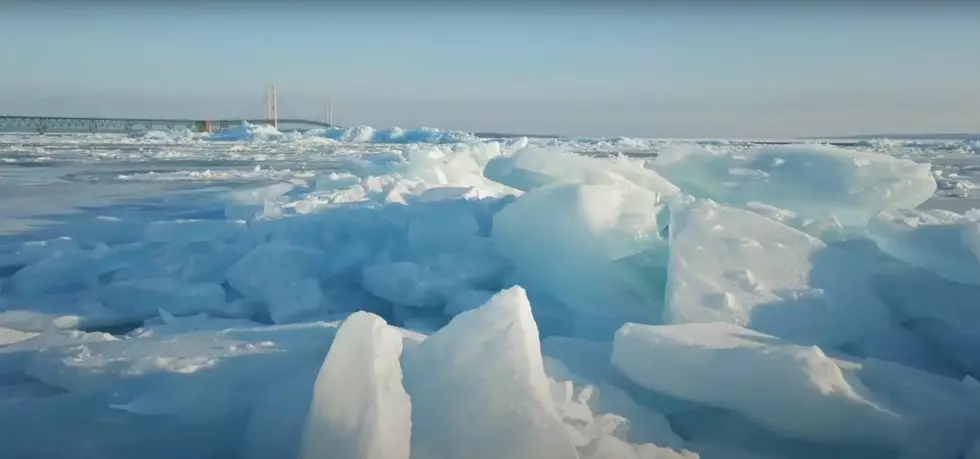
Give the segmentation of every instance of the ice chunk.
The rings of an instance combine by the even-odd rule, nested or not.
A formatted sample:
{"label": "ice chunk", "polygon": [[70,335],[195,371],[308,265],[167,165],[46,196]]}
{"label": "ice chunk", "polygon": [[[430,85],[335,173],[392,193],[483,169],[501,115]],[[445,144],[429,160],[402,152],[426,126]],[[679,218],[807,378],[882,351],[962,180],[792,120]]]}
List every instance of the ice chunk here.
{"label": "ice chunk", "polygon": [[929,165],[874,152],[815,145],[796,145],[758,148],[746,151],[716,153],[693,147],[680,147],[662,154],[653,161],[654,169],[689,194],[739,206],[753,200],[795,212],[800,217],[818,219],[833,216],[846,226],[863,226],[878,211],[890,208],[913,208],[931,198],[937,187]]}
{"label": "ice chunk", "polygon": [[[662,306],[666,244],[659,231],[667,223],[657,218],[664,206],[661,195],[638,187],[625,185],[559,185],[536,188],[523,195],[496,214],[493,221],[493,240],[499,252],[514,263],[516,282],[532,291],[543,291],[577,312],[592,316],[624,318],[610,327],[609,335],[626,320],[649,322],[658,320]],[[598,324],[594,321],[583,319],[579,323]]]}
{"label": "ice chunk", "polygon": [[829,441],[899,442],[906,437],[908,427],[901,416],[875,401],[860,382],[848,376],[818,348],[793,345],[777,338],[730,324],[720,322],[661,326],[627,324],[615,335],[612,362],[631,379],[646,388],[681,398],[738,412],[767,428],[794,438]]}
{"label": "ice chunk", "polygon": [[623,164],[601,159],[587,157],[557,149],[551,149],[533,146],[527,146],[519,150],[512,155],[495,158],[488,163],[483,172],[487,178],[523,191],[555,183],[610,184],[630,183],[662,195],[674,195],[679,193],[679,189],[654,171],[629,164]]}
{"label": "ice chunk", "polygon": [[6,268],[18,268],[21,266],[31,264],[57,253],[69,253],[78,252],[81,250],[76,241],[69,237],[60,237],[55,239],[40,241],[29,241],[24,243],[17,248],[9,251],[0,252],[0,273]]}
{"label": "ice chunk", "polygon": [[837,345],[860,339],[887,327],[889,318],[887,308],[879,301],[873,289],[869,270],[861,260],[801,232],[746,210],[722,206],[706,200],[671,206],[670,248],[666,307],[664,317],[666,323],[712,322],[721,321],[736,324],[803,344]]}
{"label": "ice chunk", "polygon": [[185,244],[200,242],[218,242],[231,237],[241,230],[245,228],[245,222],[232,220],[177,220],[175,221],[160,221],[151,223],[145,230],[144,239],[149,242],[162,243]]}
{"label": "ice chunk", "polygon": [[28,368],[28,374],[48,384],[73,392],[99,393],[117,409],[148,415],[216,416],[235,410],[246,409],[254,398],[274,379],[317,364],[321,361],[332,343],[338,323],[313,322],[304,324],[212,330],[175,334],[166,333],[106,341],[98,341],[45,349],[35,355]]}
{"label": "ice chunk", "polygon": [[102,246],[88,251],[56,251],[16,272],[4,285],[4,291],[20,295],[34,295],[44,293],[57,293],[75,291],[96,285],[100,276],[122,268],[130,262],[131,253],[126,252],[139,247],[111,247]]}
{"label": "ice chunk", "polygon": [[480,227],[473,214],[469,212],[450,211],[442,215],[422,215],[409,222],[406,236],[408,244],[413,252],[420,255],[435,253],[459,248],[474,238],[480,232]]}
{"label": "ice chunk", "polygon": [[230,285],[248,298],[266,303],[272,320],[276,323],[284,323],[320,308],[322,294],[318,278],[326,262],[327,254],[320,250],[275,243],[267,243],[258,246],[229,268],[227,275]]}
{"label": "ice chunk", "polygon": [[38,333],[32,332],[25,332],[6,328],[0,327],[0,346],[3,346],[25,341],[38,335]]}
{"label": "ice chunk", "polygon": [[295,185],[288,183],[277,183],[267,186],[248,190],[232,192],[229,196],[228,201],[225,205],[224,211],[226,219],[243,220],[251,220],[262,214],[265,209],[281,201],[284,195],[293,189]]}
{"label": "ice chunk", "polygon": [[405,386],[412,399],[412,457],[431,459],[568,458],[576,458],[576,452],[555,409],[543,367],[537,328],[531,314],[530,305],[522,288],[514,287],[497,294],[481,308],[461,313],[446,326],[430,336],[405,357]]}
{"label": "ice chunk", "polygon": [[121,322],[139,321],[154,316],[161,310],[178,315],[189,315],[203,312],[221,310],[225,302],[225,293],[220,285],[209,283],[190,283],[164,278],[157,279],[138,279],[114,282],[101,288],[93,295]]}
{"label": "ice chunk", "polygon": [[869,223],[866,228],[866,235],[874,241],[881,250],[907,263],[930,271],[951,281],[980,286],[980,243],[980,223],[951,212],[939,210],[890,210],[878,213]]}
{"label": "ice chunk", "polygon": [[541,347],[543,355],[560,361],[570,372],[591,382],[597,383],[610,380],[615,377],[616,370],[610,362],[612,351],[611,343],[604,341],[596,341],[560,336],[550,336],[542,340]]}
{"label": "ice chunk", "polygon": [[878,295],[891,309],[896,320],[906,322],[924,319],[937,321],[948,324],[980,324],[980,308],[976,308],[976,298],[980,297],[980,286],[955,282],[944,279],[929,271],[912,267],[899,261],[888,264],[882,264],[875,278],[875,285]]}
{"label": "ice chunk", "polygon": [[338,459],[408,459],[411,445],[411,402],[402,385],[402,372],[399,360],[402,352],[402,335],[378,316],[364,312],[357,312],[348,317],[339,329],[314,385],[314,393],[305,429],[302,459],[313,459],[327,456]]}
{"label": "ice chunk", "polygon": [[949,373],[947,368],[936,357],[935,353],[918,337],[913,333],[899,326],[893,326],[883,332],[871,336],[859,343],[853,349],[847,349],[851,354],[886,360],[907,366],[939,374]]}
{"label": "ice chunk", "polygon": [[948,323],[942,323],[934,321],[925,321],[917,324],[913,330],[916,336],[921,337],[935,353],[940,361],[954,365],[975,375],[980,374],[980,356],[976,351],[980,346],[980,324]]}
{"label": "ice chunk", "polygon": [[906,367],[895,363],[869,358],[856,363],[848,362],[837,363],[843,370],[854,375],[879,400],[890,405],[893,412],[899,413],[910,428],[898,447],[900,457],[928,459],[937,458],[959,458],[961,453],[966,450],[976,434],[976,426],[980,420],[980,414],[975,410],[979,400],[974,390],[956,379],[947,378]]}
{"label": "ice chunk", "polygon": [[835,242],[861,237],[860,231],[844,228],[836,218],[828,217],[823,219],[801,218],[794,212],[754,201],[745,204],[746,209],[801,231],[826,242]]}
{"label": "ice chunk", "polygon": [[474,238],[474,244],[463,250],[453,253],[444,253],[411,261],[387,261],[379,260],[362,268],[362,285],[368,291],[395,304],[424,308],[440,307],[444,305],[460,291],[469,290],[496,283],[505,265],[493,252],[488,238]]}
{"label": "ice chunk", "polygon": [[369,265],[364,267],[362,276],[362,282],[365,289],[378,296],[394,303],[416,307],[437,307],[445,304],[446,298],[452,295],[453,291],[460,287],[458,281],[452,277],[451,271],[445,271],[436,266],[427,266],[408,261],[396,261]]}
{"label": "ice chunk", "polygon": [[[630,421],[626,439],[633,443],[651,443],[680,450],[684,443],[672,429],[663,413],[688,410],[697,405],[660,397],[646,397],[642,406],[622,388],[634,389],[634,384],[622,375],[611,363],[612,343],[556,336],[552,336],[542,340],[542,353],[553,366],[547,368],[549,377],[561,380],[567,380],[586,385],[592,393],[588,400],[588,405],[595,413],[610,413],[622,416]],[[555,364],[560,366],[556,373]],[[653,407],[664,412],[654,411]]]}

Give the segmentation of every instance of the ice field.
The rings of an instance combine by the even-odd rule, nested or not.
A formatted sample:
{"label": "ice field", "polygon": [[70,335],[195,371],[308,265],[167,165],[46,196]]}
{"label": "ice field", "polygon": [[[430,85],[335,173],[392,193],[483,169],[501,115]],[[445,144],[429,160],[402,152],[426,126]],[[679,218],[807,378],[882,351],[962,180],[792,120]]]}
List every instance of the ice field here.
{"label": "ice field", "polygon": [[564,138],[487,139],[453,131],[355,128],[283,134],[270,127],[244,125],[211,135],[159,131],[132,135],[0,135],[0,458],[369,459],[777,459],[976,459],[980,458],[980,205],[980,140],[864,141],[840,148],[819,141],[769,146],[746,141]]}

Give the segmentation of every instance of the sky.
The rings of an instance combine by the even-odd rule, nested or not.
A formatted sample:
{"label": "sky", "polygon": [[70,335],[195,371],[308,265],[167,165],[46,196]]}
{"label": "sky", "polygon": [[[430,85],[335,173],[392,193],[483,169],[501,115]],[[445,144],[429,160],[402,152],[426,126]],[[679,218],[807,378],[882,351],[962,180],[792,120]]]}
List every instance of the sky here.
{"label": "sky", "polygon": [[728,2],[514,2],[322,2],[187,1],[149,2],[36,2],[0,0],[0,115],[215,118],[264,117],[266,85],[277,85],[280,117],[325,119],[327,100],[332,101],[335,124],[414,127],[424,126],[471,131],[631,137],[745,137],[839,136],[876,133],[955,133],[980,131],[980,8],[964,1],[908,2]]}

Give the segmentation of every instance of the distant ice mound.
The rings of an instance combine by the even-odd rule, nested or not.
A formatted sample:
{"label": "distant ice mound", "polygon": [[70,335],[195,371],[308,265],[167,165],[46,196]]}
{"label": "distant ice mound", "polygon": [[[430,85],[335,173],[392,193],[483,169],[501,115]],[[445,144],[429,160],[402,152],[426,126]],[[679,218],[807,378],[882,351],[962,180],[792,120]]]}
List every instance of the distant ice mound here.
{"label": "distant ice mound", "polygon": [[268,140],[281,138],[285,135],[273,126],[252,124],[244,121],[241,124],[218,131],[205,137],[206,140],[215,141],[240,141],[263,140]]}
{"label": "distant ice mound", "polygon": [[196,133],[187,128],[176,128],[168,130],[151,130],[134,134],[129,137],[142,141],[157,142],[169,142],[192,140],[207,137],[207,133]]}
{"label": "distant ice mound", "polygon": [[377,129],[364,125],[351,127],[335,127],[322,130],[322,136],[339,141],[354,143],[453,143],[476,140],[475,136],[469,133],[459,131],[443,130],[427,127],[406,130],[399,127],[394,127],[386,129]]}
{"label": "distant ice mound", "polygon": [[[240,124],[208,135],[204,139],[212,141],[282,141],[286,142],[319,139],[348,143],[377,143],[400,144],[420,143],[441,144],[457,143],[478,140],[473,134],[460,131],[444,130],[427,127],[408,129],[397,127],[378,129],[368,126],[338,127],[312,129],[304,132],[294,132],[284,133],[272,126],[251,124],[246,121]],[[154,133],[155,138],[168,135],[163,133]]]}

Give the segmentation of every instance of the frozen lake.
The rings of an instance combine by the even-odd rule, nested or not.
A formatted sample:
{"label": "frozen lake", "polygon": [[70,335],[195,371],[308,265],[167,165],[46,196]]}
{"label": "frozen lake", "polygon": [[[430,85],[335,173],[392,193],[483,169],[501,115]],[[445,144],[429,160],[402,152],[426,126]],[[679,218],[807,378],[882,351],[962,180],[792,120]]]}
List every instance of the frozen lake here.
{"label": "frozen lake", "polygon": [[458,132],[354,129],[285,134],[263,127],[245,126],[210,137],[185,132],[120,135],[0,134],[0,433],[0,458],[310,458],[327,448],[367,458],[366,444],[383,445],[369,457],[394,457],[410,448],[413,458],[892,458],[954,459],[980,451],[980,304],[980,190],[980,143],[960,140],[863,141],[843,150],[816,142],[762,147],[749,141],[532,138],[484,139]]}

